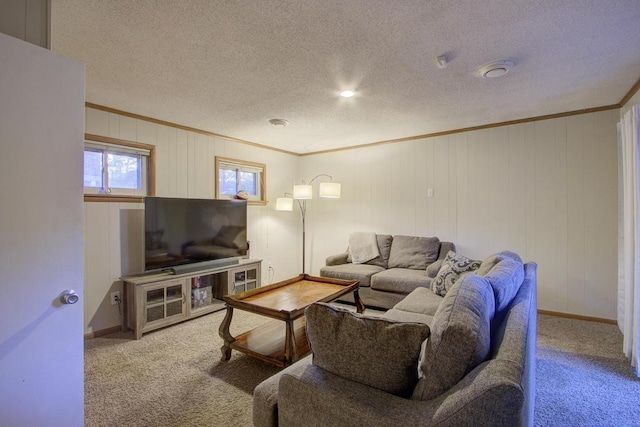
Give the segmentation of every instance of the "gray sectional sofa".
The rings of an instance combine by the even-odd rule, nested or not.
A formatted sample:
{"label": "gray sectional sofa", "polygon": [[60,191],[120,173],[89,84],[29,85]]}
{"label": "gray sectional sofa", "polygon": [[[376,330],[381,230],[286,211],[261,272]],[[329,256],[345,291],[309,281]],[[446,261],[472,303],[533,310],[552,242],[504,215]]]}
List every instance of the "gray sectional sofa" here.
{"label": "gray sectional sofa", "polygon": [[[382,308],[387,309],[391,308],[416,288],[430,288],[430,283],[436,275],[448,251],[456,249],[452,242],[442,242],[436,237],[426,237],[376,234],[376,238],[380,256],[367,262],[358,264],[352,262],[348,249],[343,253],[329,256],[326,260],[326,266],[322,267],[319,276],[347,280],[358,280],[360,284],[359,295],[365,306]],[[353,302],[353,295],[349,294],[344,297],[345,301]]]}
{"label": "gray sectional sofa", "polygon": [[314,304],[307,309],[307,334],[314,354],[299,361],[258,385],[254,391],[253,420],[256,427],[310,425],[359,426],[470,426],[531,426],[533,422],[537,310],[536,293],[536,263],[522,263],[518,255],[507,251],[486,258],[477,271],[460,276],[443,298],[425,287],[418,287],[381,317],[361,315],[327,304]]}

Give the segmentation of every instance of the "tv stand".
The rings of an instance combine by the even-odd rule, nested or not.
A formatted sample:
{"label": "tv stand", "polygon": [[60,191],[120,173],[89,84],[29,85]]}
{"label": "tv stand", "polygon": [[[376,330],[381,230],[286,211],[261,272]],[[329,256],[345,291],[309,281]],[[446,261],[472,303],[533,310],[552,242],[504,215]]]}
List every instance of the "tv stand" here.
{"label": "tv stand", "polygon": [[211,266],[191,266],[190,271],[176,270],[174,274],[166,271],[155,273],[123,277],[123,300],[124,312],[122,330],[133,329],[136,341],[145,333],[199,316],[224,309],[226,304],[222,301],[223,295],[236,294],[261,286],[261,260],[242,259],[231,264]]}

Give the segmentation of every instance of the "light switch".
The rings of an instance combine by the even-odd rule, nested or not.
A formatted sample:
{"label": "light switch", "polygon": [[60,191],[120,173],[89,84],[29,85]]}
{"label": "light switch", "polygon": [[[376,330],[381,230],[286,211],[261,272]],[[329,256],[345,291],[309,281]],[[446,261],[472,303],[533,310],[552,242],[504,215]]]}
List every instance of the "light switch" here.
{"label": "light switch", "polygon": [[432,197],[434,196],[434,192],[432,188],[428,188],[427,193],[427,197]]}

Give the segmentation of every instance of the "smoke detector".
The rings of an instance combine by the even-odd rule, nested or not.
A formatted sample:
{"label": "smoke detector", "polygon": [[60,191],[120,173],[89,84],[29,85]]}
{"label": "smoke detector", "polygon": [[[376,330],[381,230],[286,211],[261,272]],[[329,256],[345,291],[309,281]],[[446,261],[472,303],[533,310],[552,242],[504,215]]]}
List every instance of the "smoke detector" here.
{"label": "smoke detector", "polygon": [[506,74],[514,67],[514,63],[512,61],[504,60],[499,60],[487,64],[481,67],[478,71],[481,77],[486,78],[493,78],[500,77]]}
{"label": "smoke detector", "polygon": [[289,125],[289,123],[288,121],[284,119],[280,119],[274,118],[275,119],[270,119],[269,122],[272,126],[276,127],[280,127],[283,128]]}

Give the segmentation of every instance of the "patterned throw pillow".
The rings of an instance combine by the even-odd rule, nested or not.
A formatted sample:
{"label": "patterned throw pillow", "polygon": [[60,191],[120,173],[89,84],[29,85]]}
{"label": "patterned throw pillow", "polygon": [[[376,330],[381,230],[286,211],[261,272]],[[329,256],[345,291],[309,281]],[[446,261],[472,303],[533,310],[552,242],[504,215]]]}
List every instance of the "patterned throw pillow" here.
{"label": "patterned throw pillow", "polygon": [[432,291],[436,294],[444,297],[462,274],[468,272],[476,270],[480,267],[482,261],[473,260],[461,255],[457,254],[453,251],[449,251],[446,256],[436,276],[433,280],[431,287]]}

